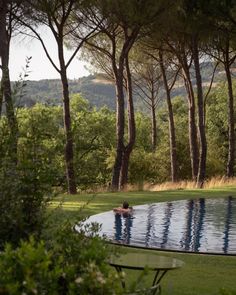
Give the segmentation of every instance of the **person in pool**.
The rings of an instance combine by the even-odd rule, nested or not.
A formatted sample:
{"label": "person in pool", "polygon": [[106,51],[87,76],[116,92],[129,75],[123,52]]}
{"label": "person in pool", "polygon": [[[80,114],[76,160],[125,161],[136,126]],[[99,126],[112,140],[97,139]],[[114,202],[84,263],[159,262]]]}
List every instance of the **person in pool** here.
{"label": "person in pool", "polygon": [[113,211],[116,213],[131,213],[133,209],[132,207],[129,207],[129,203],[126,201],[124,201],[122,205],[122,207],[113,208]]}

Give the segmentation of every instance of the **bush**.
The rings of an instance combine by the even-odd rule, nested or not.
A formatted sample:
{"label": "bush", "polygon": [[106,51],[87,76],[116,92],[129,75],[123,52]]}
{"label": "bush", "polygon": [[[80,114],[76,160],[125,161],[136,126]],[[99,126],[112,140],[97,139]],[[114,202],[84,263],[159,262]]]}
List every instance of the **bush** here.
{"label": "bush", "polygon": [[59,260],[57,265],[53,265],[52,251],[46,251],[43,242],[36,243],[32,237],[29,242],[21,242],[20,246],[14,250],[10,244],[8,243],[4,251],[0,256],[0,294],[59,294],[56,293],[58,286],[58,280],[62,272]]}
{"label": "bush", "polygon": [[108,255],[107,247],[101,239],[96,235],[92,238],[87,238],[84,231],[75,232],[72,228],[69,222],[61,228],[61,232],[58,235],[56,240],[52,239],[51,243],[37,242],[32,238],[27,242],[21,242],[19,247],[14,249],[8,244],[0,256],[0,294],[10,295],[21,294],[78,294],[82,295],[97,294],[97,295],[122,294],[122,292],[117,274],[111,272],[109,267],[106,262]]}
{"label": "bush", "polygon": [[27,167],[17,166],[10,161],[6,161],[0,169],[0,213],[1,217],[0,222],[0,248],[1,250],[7,241],[16,247],[21,239],[27,239],[32,233],[39,238],[44,224],[45,210],[51,195],[50,186],[39,180],[38,174],[36,169],[27,169]]}
{"label": "bush", "polygon": [[[53,242],[48,247],[54,251],[56,260],[63,256],[63,268],[68,277],[68,271],[72,266],[74,271],[73,276],[63,281],[71,293],[68,294],[112,294],[120,294],[120,283],[118,280],[117,275],[113,273],[107,263],[111,250],[107,244],[97,235],[98,227],[93,225],[89,226],[81,226],[79,230],[75,231],[73,228],[75,224],[68,221],[55,232],[54,231]],[[88,233],[90,233],[90,238],[88,238]],[[78,221],[79,225],[82,222]],[[93,233],[91,237],[91,232]]]}

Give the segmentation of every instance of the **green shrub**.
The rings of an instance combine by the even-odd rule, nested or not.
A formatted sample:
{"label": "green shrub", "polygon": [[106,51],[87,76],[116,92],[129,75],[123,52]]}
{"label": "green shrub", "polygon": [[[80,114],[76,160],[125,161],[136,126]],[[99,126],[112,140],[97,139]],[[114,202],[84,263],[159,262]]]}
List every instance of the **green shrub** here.
{"label": "green shrub", "polygon": [[0,256],[0,294],[10,295],[27,294],[77,294],[84,295],[95,294],[97,295],[122,294],[122,292],[117,274],[109,267],[106,261],[108,257],[108,252],[107,245],[95,234],[93,238],[86,238],[85,231],[75,232],[72,228],[69,222],[62,227],[57,239],[52,238],[51,243],[37,242],[32,238],[27,242],[21,242],[19,247],[15,249],[8,244]]}
{"label": "green shrub", "polygon": [[0,258],[0,294],[57,294],[58,284],[58,280],[61,274],[63,273],[60,267],[60,261],[58,261],[57,265],[54,265],[51,251],[47,251],[43,242],[36,243],[32,237],[29,242],[21,242],[20,246],[14,250],[10,244],[6,245],[4,252],[1,253]]}
{"label": "green shrub", "polygon": [[[63,268],[68,276],[68,272],[72,267],[74,271],[74,277],[64,281],[64,282],[72,294],[119,294],[120,287],[120,283],[117,279],[116,275],[108,266],[107,261],[111,252],[109,247],[97,234],[98,227],[94,225],[90,226],[81,226],[79,230],[74,230],[74,223],[67,221],[58,230],[54,232],[53,238],[48,246],[54,252],[56,261],[63,256]],[[88,233],[92,233],[92,237],[88,238]],[[79,220],[78,223],[82,223]]]}
{"label": "green shrub", "polygon": [[51,195],[50,185],[44,183],[39,179],[39,175],[36,169],[27,169],[27,167],[19,166],[6,161],[0,169],[0,213],[1,217],[0,222],[0,250],[7,241],[16,247],[21,239],[26,239],[33,234],[39,238],[44,224],[45,210]]}

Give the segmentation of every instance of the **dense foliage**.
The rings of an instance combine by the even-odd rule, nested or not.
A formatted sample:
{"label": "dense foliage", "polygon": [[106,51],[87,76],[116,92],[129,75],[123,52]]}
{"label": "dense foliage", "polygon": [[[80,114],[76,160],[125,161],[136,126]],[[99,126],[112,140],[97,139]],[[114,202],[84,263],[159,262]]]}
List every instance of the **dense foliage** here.
{"label": "dense foliage", "polygon": [[[9,151],[11,143],[8,134],[5,133],[3,137],[1,137],[1,146],[0,151],[1,155],[0,178],[1,183],[0,190],[0,212],[1,216],[0,223],[0,247],[1,249],[6,241],[10,241],[16,246],[22,238],[27,239],[32,233],[39,237],[43,228],[46,207],[52,193],[51,188],[52,184],[51,179],[47,177],[46,167],[39,160],[35,150],[34,157],[30,149],[21,159],[16,167],[9,157]],[[4,118],[1,121],[1,133],[3,134],[7,129]]]}
{"label": "dense foliage", "polygon": [[[96,109],[90,105],[88,101],[78,95],[74,95],[71,101],[71,108],[72,128],[74,140],[75,164],[77,179],[77,185],[81,190],[101,186],[108,187],[111,176],[114,159],[115,139],[115,113],[107,108]],[[62,110],[61,106],[49,106],[37,104],[31,108],[18,108],[17,115],[19,126],[18,156],[19,166],[29,173],[36,173],[39,182],[56,187],[66,187],[64,170],[63,151],[64,133],[63,129]],[[148,115],[140,112],[136,114],[137,137],[134,151],[131,156],[129,175],[130,182],[134,184],[146,182],[158,183],[169,180],[170,172],[168,120],[165,103],[157,110],[157,133],[158,139],[157,148],[154,153],[151,148],[151,121]],[[223,84],[213,90],[207,101],[207,118],[206,123],[209,148],[207,167],[207,177],[224,174],[227,157],[227,126],[225,88]],[[173,99],[173,110],[175,118],[176,130],[178,171],[179,179],[191,179],[190,159],[185,155],[188,154],[189,144],[188,140],[187,103],[183,98],[177,97]],[[1,136],[1,155],[6,155],[7,144],[6,136]],[[3,117],[0,131],[3,135],[7,130]],[[2,170],[5,164],[2,156]],[[32,176],[27,176],[32,180]]]}
{"label": "dense foliage", "polygon": [[108,254],[107,247],[103,241],[97,237],[95,231],[92,239],[88,239],[85,235],[88,229],[77,232],[73,231],[71,223],[66,223],[56,232],[53,240],[50,240],[50,245],[42,241],[37,241],[32,237],[27,241],[22,241],[18,247],[14,248],[8,243],[0,256],[0,294],[10,295],[27,294],[79,294],[84,295],[91,294],[122,294],[119,280],[117,275],[109,269],[106,259],[108,259]]}

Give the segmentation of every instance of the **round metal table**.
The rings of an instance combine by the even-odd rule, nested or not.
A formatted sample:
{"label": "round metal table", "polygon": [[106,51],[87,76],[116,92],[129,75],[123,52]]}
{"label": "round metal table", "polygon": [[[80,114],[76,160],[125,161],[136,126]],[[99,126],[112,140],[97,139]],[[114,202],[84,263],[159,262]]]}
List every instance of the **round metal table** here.
{"label": "round metal table", "polygon": [[[138,253],[132,252],[130,253],[122,254],[118,256],[112,256],[109,261],[110,265],[116,268],[117,272],[120,273],[124,269],[142,270],[146,269],[150,270],[155,271],[155,273],[152,285],[150,289],[153,295],[159,290],[159,295],[161,291],[160,284],[161,280],[168,271],[180,268],[184,265],[183,261],[170,257],[162,256],[144,252]],[[123,278],[121,282],[123,287],[125,289],[125,282]]]}

